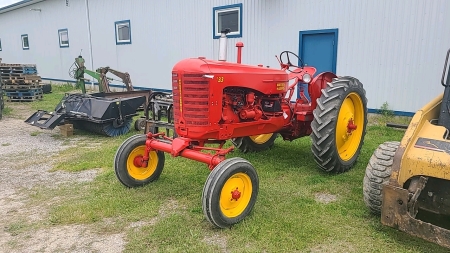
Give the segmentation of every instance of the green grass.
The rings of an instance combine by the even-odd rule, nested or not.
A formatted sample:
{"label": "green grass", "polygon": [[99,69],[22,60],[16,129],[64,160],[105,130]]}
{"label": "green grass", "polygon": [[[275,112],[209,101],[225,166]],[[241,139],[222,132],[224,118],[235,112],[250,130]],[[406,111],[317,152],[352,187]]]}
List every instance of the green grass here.
{"label": "green grass", "polygon": [[[337,175],[332,175],[321,172],[315,163],[310,148],[312,143],[308,137],[289,142],[277,139],[274,148],[263,152],[246,154],[236,151],[226,157],[241,157],[250,161],[257,170],[260,182],[259,195],[252,213],[242,222],[229,229],[216,229],[206,221],[201,208],[201,199],[203,187],[209,172],[206,165],[180,157],[174,158],[167,154],[164,170],[159,180],[143,187],[132,189],[124,187],[116,178],[113,167],[113,161],[116,150],[125,139],[139,132],[133,130],[129,134],[113,138],[99,136],[76,130],[74,138],[83,137],[77,146],[61,152],[58,156],[59,161],[54,169],[74,172],[97,168],[100,173],[93,182],[63,186],[57,190],[43,189],[36,191],[33,196],[34,201],[43,202],[58,198],[58,205],[52,205],[47,222],[48,226],[72,224],[94,224],[98,233],[126,233],[126,252],[324,252],[448,252],[441,247],[388,227],[382,226],[379,217],[372,215],[364,205],[362,194],[362,181],[368,160],[377,146],[385,141],[400,140],[405,131],[373,124],[367,128],[367,135],[357,163],[349,172]],[[317,201],[314,195],[323,193],[336,196],[336,201],[326,204]],[[6,229],[19,232],[25,226],[19,223]],[[54,96],[55,102],[58,95],[55,91],[49,97]],[[141,226],[130,226],[139,221]]]}
{"label": "green grass", "polygon": [[76,90],[74,86],[69,83],[65,83],[67,84],[53,85],[52,86],[52,93],[50,94],[46,94],[42,100],[31,103],[31,108],[35,110],[55,111],[55,107],[56,107],[63,97],[65,93],[74,92],[81,92],[80,90]]}
{"label": "green grass", "polygon": [[11,115],[13,110],[9,106],[5,106],[3,109],[2,114],[5,116]]}
{"label": "green grass", "polygon": [[[310,138],[304,138],[290,142],[285,142],[278,138],[273,149],[258,153],[244,154],[237,151],[228,157],[238,156],[248,160],[257,168],[260,181],[259,196],[253,212],[242,222],[229,229],[215,229],[204,219],[201,207],[201,194],[208,172],[206,166],[197,162],[181,158],[172,158],[167,155],[165,169],[159,180],[144,187],[135,189],[129,189],[121,185],[116,178],[112,166],[115,151],[126,136],[102,140],[101,149],[88,154],[80,152],[79,163],[68,161],[58,168],[72,171],[93,168],[104,168],[95,181],[78,190],[71,192],[71,198],[51,210],[50,220],[52,224],[101,224],[103,219],[110,218],[120,221],[119,225],[113,225],[109,228],[102,228],[112,232],[122,231],[131,222],[141,221],[148,224],[136,229],[127,230],[127,252],[144,252],[150,247],[159,251],[218,252],[224,247],[231,252],[305,252],[317,250],[331,252],[366,252],[369,246],[372,252],[443,252],[441,247],[381,225],[378,217],[372,216],[362,202],[362,181],[366,164],[373,151],[380,143],[390,140],[400,140],[404,131],[377,126],[370,126],[367,132],[366,141],[357,164],[350,172],[338,175],[331,175],[321,172],[314,162],[310,149]],[[315,193],[327,193],[337,196],[337,201],[327,204],[323,204],[315,200]],[[170,203],[175,203],[175,207],[170,208]],[[94,137],[92,142],[99,142]]]}

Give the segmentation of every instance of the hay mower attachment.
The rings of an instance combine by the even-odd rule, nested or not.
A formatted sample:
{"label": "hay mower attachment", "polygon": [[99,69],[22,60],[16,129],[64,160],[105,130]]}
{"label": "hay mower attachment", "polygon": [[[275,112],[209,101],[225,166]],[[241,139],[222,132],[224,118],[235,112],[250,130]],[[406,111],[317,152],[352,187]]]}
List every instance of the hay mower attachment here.
{"label": "hay mower attachment", "polygon": [[[123,73],[108,67],[103,67],[99,68],[95,71],[86,70],[83,57],[75,57],[74,68],[68,73],[77,80],[77,85],[81,86],[82,93],[72,94],[66,94],[62,99],[53,112],[39,110],[29,117],[25,122],[44,129],[52,129],[61,124],[68,122],[72,123],[75,128],[82,129],[107,136],[118,136],[128,133],[132,126],[133,116],[137,115],[136,111],[144,105],[145,112],[151,95],[151,91],[134,91],[129,73]],[[109,80],[115,80],[105,75],[111,73],[121,78],[128,91],[120,92],[111,92],[109,85]],[[99,93],[86,94],[85,79],[83,74],[87,74],[97,79],[99,86]]]}
{"label": "hay mower attachment", "polygon": [[[219,43],[219,61],[209,60],[203,57],[180,60],[172,69],[172,79],[173,103],[169,106],[173,114],[173,126],[177,137],[171,138],[165,133],[157,133],[154,120],[146,120],[146,134],[135,135],[127,139],[117,150],[114,161],[115,172],[119,182],[128,187],[136,187],[143,186],[158,179],[163,170],[165,159],[164,153],[168,153],[173,157],[179,156],[205,163],[211,171],[204,186],[202,196],[202,209],[207,220],[216,227],[224,228],[229,227],[243,220],[251,211],[256,201],[259,189],[259,180],[256,170],[250,162],[241,158],[224,158],[234,147],[224,148],[225,141],[230,140],[243,152],[264,150],[272,147],[277,136],[289,141],[311,135],[313,155],[320,168],[331,173],[341,173],[350,169],[355,163],[359,155],[364,139],[367,122],[367,101],[364,88],[357,78],[349,77],[337,77],[333,72],[316,73],[315,67],[305,66],[296,54],[285,50],[278,57],[281,69],[266,68],[262,65],[254,66],[241,64],[241,51],[244,43],[239,42],[235,45],[238,49],[237,63],[226,62],[226,35],[227,31],[223,31]],[[307,83],[311,101],[306,97],[301,89],[300,96],[292,102],[295,87],[300,83]],[[299,63],[296,67],[290,59],[296,59]]]}
{"label": "hay mower attachment", "polygon": [[73,124],[75,128],[81,129],[111,137],[122,135],[128,133],[132,125],[132,117],[137,115],[135,110],[143,104],[146,104],[151,91],[135,91],[131,92],[102,93],[86,94],[66,94],[58,105],[56,106],[55,111],[51,112],[40,110],[29,117],[25,122],[43,129],[52,129],[61,124],[69,122]]}

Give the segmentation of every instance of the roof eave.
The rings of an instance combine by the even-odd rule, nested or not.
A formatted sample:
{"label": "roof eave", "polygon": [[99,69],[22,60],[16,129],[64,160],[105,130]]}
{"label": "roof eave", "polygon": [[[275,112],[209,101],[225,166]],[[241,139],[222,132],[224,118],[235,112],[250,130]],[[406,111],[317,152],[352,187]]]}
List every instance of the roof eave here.
{"label": "roof eave", "polygon": [[0,8],[0,14],[11,11],[28,6],[39,2],[46,1],[44,0],[23,0],[21,1],[16,3]]}

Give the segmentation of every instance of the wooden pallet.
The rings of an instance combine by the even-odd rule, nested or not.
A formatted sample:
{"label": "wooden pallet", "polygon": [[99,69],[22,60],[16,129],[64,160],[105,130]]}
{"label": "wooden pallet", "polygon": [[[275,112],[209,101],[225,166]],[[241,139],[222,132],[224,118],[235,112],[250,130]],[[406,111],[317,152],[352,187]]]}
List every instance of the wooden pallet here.
{"label": "wooden pallet", "polygon": [[23,73],[22,71],[20,72],[7,72],[9,73],[1,72],[0,70],[0,74],[2,78],[7,78],[13,76],[37,76],[36,73]]}
{"label": "wooden pallet", "polygon": [[0,74],[3,76],[1,77],[6,76],[21,74],[30,75],[35,75],[37,74],[37,70],[35,66],[34,67],[22,66],[16,66],[10,67],[0,66]]}
{"label": "wooden pallet", "polygon": [[15,80],[8,79],[10,80],[6,79],[8,80],[3,80],[3,82],[5,85],[20,84],[39,84],[41,80],[40,79],[38,80],[26,80],[22,79],[18,80],[14,79]]}
{"label": "wooden pallet", "polygon": [[37,96],[20,97],[7,97],[7,102],[30,102],[38,100],[42,100],[43,99],[43,95],[35,95]]}
{"label": "wooden pallet", "polygon": [[5,92],[7,97],[13,97],[17,98],[26,97],[31,97],[41,95],[43,95],[43,91],[42,88],[39,88],[35,89],[31,89],[24,91],[7,91]]}
{"label": "wooden pallet", "polygon": [[36,70],[36,64],[14,64],[0,63],[0,69],[13,68],[35,68]]}
{"label": "wooden pallet", "polygon": [[24,90],[34,89],[41,88],[41,85],[38,83],[32,83],[30,84],[22,84],[8,85],[4,85],[3,90],[6,91]]}
{"label": "wooden pallet", "polygon": [[4,76],[2,74],[2,79],[6,80],[10,79],[8,80],[41,80],[41,77],[36,75],[20,74],[16,74],[12,75]]}

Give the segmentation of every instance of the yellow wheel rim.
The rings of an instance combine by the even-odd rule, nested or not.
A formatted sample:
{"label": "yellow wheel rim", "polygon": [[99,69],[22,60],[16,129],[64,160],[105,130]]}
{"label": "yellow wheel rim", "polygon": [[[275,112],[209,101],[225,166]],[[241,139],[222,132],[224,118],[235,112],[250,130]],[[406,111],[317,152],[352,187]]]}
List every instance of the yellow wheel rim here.
{"label": "yellow wheel rim", "polygon": [[340,158],[344,161],[348,161],[354,156],[358,149],[361,141],[364,127],[364,109],[362,100],[360,96],[356,93],[352,92],[345,98],[341,106],[338,117],[336,128],[336,145]]}
{"label": "yellow wheel rim", "polygon": [[257,144],[263,144],[267,142],[273,135],[273,133],[268,133],[270,134],[265,134],[249,136],[252,141]]}
{"label": "yellow wheel rim", "polygon": [[140,162],[138,162],[143,156],[147,146],[143,145],[134,148],[128,157],[127,162],[127,170],[129,175],[133,178],[137,180],[143,180],[147,179],[152,176],[156,169],[158,164],[158,157],[156,151],[150,151],[149,156],[148,167],[142,167]]}
{"label": "yellow wheel rim", "polygon": [[252,185],[250,177],[244,173],[236,173],[226,181],[222,189],[219,202],[220,204],[220,209],[224,216],[229,218],[233,218],[238,216],[243,213],[250,201],[252,194]]}

